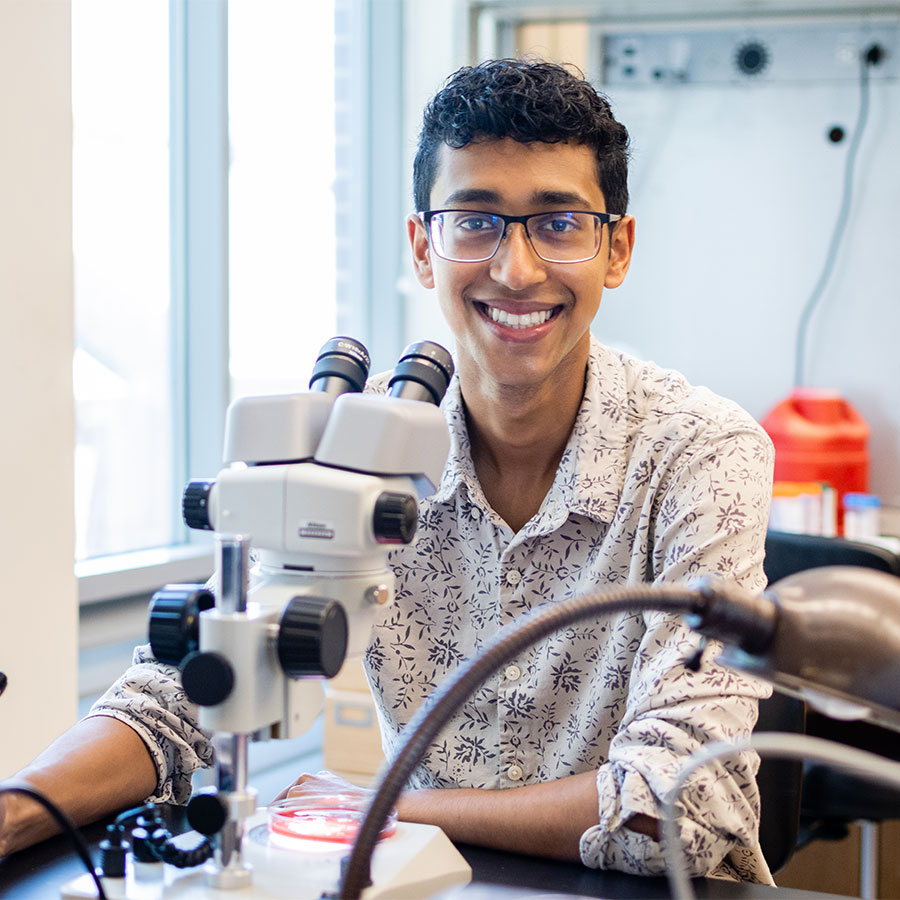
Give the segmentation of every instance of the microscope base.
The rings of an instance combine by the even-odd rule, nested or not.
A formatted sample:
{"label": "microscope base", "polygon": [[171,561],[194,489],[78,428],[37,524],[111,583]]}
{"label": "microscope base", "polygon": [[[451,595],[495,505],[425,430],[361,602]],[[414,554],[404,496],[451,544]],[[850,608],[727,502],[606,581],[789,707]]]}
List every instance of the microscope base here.
{"label": "microscope base", "polygon": [[[260,811],[248,821],[243,845],[245,862],[253,867],[252,884],[235,891],[209,887],[203,868],[180,870],[160,864],[157,876],[136,878],[132,865],[126,879],[101,879],[109,900],[226,900],[319,900],[323,892],[335,890],[338,884],[340,859],[348,853],[348,847],[337,850],[313,841],[310,852],[275,845],[268,838],[265,811]],[[363,900],[422,900],[456,885],[465,885],[471,880],[471,869],[443,832],[435,826],[398,822],[396,834],[377,845],[372,864],[373,884],[362,895]],[[98,897],[93,879],[87,873],[61,886],[62,900],[81,900]]]}

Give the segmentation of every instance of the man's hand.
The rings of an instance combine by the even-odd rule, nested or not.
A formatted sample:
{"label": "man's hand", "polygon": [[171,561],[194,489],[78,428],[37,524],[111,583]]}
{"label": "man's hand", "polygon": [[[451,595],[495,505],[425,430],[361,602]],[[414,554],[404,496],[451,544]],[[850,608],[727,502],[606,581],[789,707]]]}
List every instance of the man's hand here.
{"label": "man's hand", "polygon": [[359,799],[365,803],[372,794],[371,790],[361,788],[326,770],[322,770],[315,774],[303,774],[292,784],[279,793],[273,802],[290,798],[299,798],[339,794],[347,795]]}

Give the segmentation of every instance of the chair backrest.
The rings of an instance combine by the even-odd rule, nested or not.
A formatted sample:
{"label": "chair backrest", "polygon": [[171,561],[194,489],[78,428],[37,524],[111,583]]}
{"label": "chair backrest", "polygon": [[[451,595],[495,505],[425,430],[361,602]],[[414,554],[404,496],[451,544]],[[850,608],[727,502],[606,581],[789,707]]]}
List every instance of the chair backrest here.
{"label": "chair backrest", "polygon": [[[788,862],[797,844],[800,817],[803,774],[803,760],[780,759],[773,757],[762,757],[757,775],[761,807],[759,837],[762,853],[771,871],[775,873]],[[775,691],[771,697],[759,701],[759,716],[754,731],[803,734],[805,730],[806,707],[804,701]]]}
{"label": "chair backrest", "polygon": [[766,535],[764,568],[769,584],[800,571],[823,566],[861,566],[875,569],[900,576],[900,556],[880,546],[833,537],[773,531],[769,531]]}

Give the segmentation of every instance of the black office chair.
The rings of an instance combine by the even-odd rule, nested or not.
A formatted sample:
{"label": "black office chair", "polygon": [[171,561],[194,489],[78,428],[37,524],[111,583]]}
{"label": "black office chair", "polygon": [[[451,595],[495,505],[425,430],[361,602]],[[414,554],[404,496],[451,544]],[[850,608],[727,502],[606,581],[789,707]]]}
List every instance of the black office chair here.
{"label": "black office chair", "polygon": [[[757,775],[761,807],[759,835],[761,851],[773,875],[786,865],[798,844],[803,774],[802,760],[779,759],[775,757],[762,757]],[[805,730],[806,706],[803,701],[776,691],[770,697],[759,701],[759,716],[753,732],[771,732],[804,734]]]}
{"label": "black office chair", "polygon": [[[837,840],[846,836],[852,822],[875,823],[900,817],[900,793],[816,763],[807,763],[804,767],[796,843],[798,849],[817,839]],[[812,568],[834,565],[867,567],[900,576],[900,556],[878,546],[837,538],[769,531],[766,540],[765,573],[770,584],[797,572]],[[893,732],[862,722],[840,722],[809,709],[806,716],[806,733],[871,751],[900,761],[899,741]],[[874,896],[873,887],[877,869],[873,838],[875,825],[864,825],[864,838],[874,848],[861,865],[861,897]]]}

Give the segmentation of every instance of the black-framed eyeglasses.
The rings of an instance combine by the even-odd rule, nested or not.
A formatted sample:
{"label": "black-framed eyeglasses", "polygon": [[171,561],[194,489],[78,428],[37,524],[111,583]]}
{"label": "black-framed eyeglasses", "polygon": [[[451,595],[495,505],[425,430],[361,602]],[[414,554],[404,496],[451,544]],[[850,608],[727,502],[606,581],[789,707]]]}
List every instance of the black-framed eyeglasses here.
{"label": "black-framed eyeglasses", "polygon": [[515,216],[461,209],[439,209],[417,213],[430,235],[432,249],[443,259],[456,262],[482,262],[493,258],[512,223],[521,223],[534,251],[542,260],[553,263],[574,263],[587,261],[596,257],[601,247],[603,225],[621,220],[622,215],[590,211],[554,211]]}

